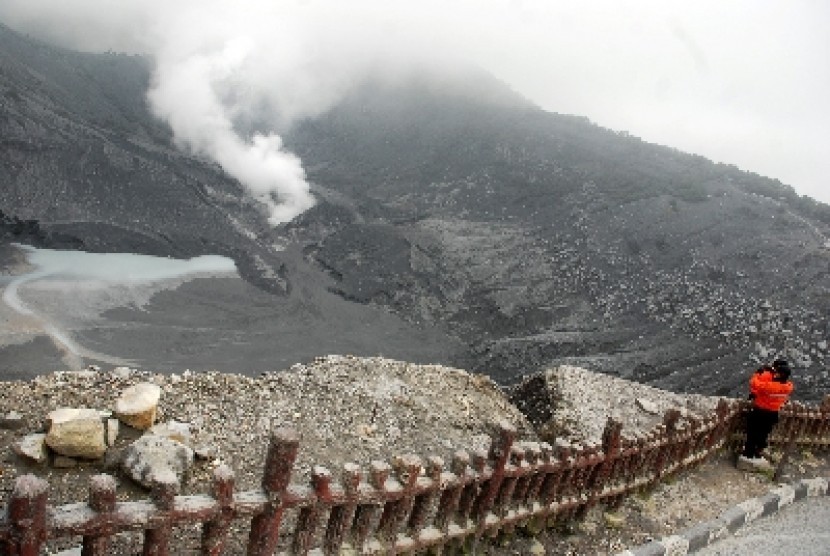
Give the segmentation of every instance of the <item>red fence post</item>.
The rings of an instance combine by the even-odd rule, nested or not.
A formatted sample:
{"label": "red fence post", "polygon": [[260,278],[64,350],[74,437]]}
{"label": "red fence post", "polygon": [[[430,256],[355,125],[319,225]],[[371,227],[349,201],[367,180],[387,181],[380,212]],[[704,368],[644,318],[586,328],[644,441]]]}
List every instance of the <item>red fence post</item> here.
{"label": "red fence post", "polygon": [[202,553],[211,556],[219,556],[223,550],[225,541],[234,513],[233,501],[235,480],[233,471],[226,465],[221,465],[214,470],[213,477],[213,495],[219,506],[219,511],[216,517],[204,525],[202,535]]}
{"label": "red fence post", "polygon": [[311,548],[315,538],[322,514],[331,503],[332,497],[331,484],[332,478],[331,474],[325,467],[315,466],[312,472],[312,484],[317,498],[315,503],[301,510],[299,516],[295,530],[293,549],[293,554],[306,554]]}
{"label": "red fence post", "polygon": [[368,539],[373,525],[380,509],[380,505],[385,501],[386,483],[392,468],[385,462],[379,461],[374,461],[370,464],[369,477],[370,483],[374,490],[374,494],[376,498],[376,502],[359,506],[356,511],[353,532],[353,542],[355,550],[359,553],[362,552],[364,545]]}
{"label": "red fence post", "polygon": [[530,462],[533,467],[533,471],[528,477],[527,488],[524,492],[522,503],[531,508],[539,497],[544,481],[550,466],[550,459],[552,448],[548,443],[531,444],[529,451],[529,456]]}
{"label": "red fence post", "polygon": [[169,544],[172,534],[172,525],[170,521],[170,514],[174,511],[175,497],[179,489],[179,482],[176,476],[171,471],[157,476],[152,484],[151,496],[158,510],[150,519],[152,527],[145,531],[143,551],[143,556],[165,556],[169,554]]}
{"label": "red fence post", "polygon": [[324,542],[324,552],[327,556],[339,554],[347,530],[352,526],[357,506],[357,498],[360,481],[360,468],[352,463],[346,463],[343,467],[341,478],[341,483],[344,493],[345,501],[341,504],[333,507],[330,514]]}
{"label": "red fence post", "polygon": [[504,479],[505,470],[517,430],[508,423],[504,422],[499,425],[499,433],[493,440],[490,451],[489,456],[493,463],[491,476],[482,486],[482,490],[474,505],[474,515],[477,522],[476,538],[480,537],[486,529],[486,518],[494,504]]}
{"label": "red fence post", "polygon": [[[555,459],[554,464],[554,471],[548,474],[541,489],[540,496],[543,505],[546,509],[546,515],[550,514],[551,505],[555,502],[560,501],[571,492],[571,480],[575,472],[574,467],[575,461],[573,457],[573,449],[570,443],[562,439],[558,439],[555,443],[553,455]],[[560,508],[556,508],[553,518]]]}
{"label": "red fence post", "polygon": [[[493,513],[500,518],[504,518],[509,512],[512,505],[514,496],[519,479],[518,472],[526,466],[525,459],[525,450],[519,446],[513,445],[511,449],[507,465],[505,467],[505,475],[500,489],[494,502]],[[511,535],[515,528],[513,524],[507,524],[500,529],[507,535]]]}
{"label": "red fence post", "polygon": [[108,475],[102,474],[91,477],[90,482],[88,506],[96,513],[95,521],[97,531],[95,535],[84,536],[82,543],[82,556],[105,556],[108,552],[110,541],[110,536],[116,532],[112,524],[111,514],[114,510],[116,505],[116,483],[114,478]]}
{"label": "red fence post", "polygon": [[440,492],[441,480],[444,468],[444,462],[442,458],[435,456],[431,456],[427,459],[426,472],[426,478],[430,483],[428,489],[424,492],[416,497],[413,506],[407,526],[408,533],[412,538],[416,538],[424,527],[429,513],[433,506],[438,493]]}
{"label": "red fence post", "polygon": [[483,450],[475,450],[472,455],[470,468],[472,472],[471,480],[467,482],[460,498],[458,509],[458,517],[460,522],[463,526],[467,526],[467,520],[473,517],[474,506],[478,496],[482,480],[487,464],[487,452]]}
{"label": "red fence post", "polygon": [[530,442],[525,445],[525,461],[523,465],[523,471],[516,485],[513,500],[519,505],[523,507],[529,507],[528,496],[534,479],[542,474],[540,467],[542,463],[541,459],[542,451],[538,443]]}
{"label": "red fence post", "polygon": [[13,491],[7,509],[7,520],[10,526],[10,535],[6,545],[6,553],[10,556],[38,556],[41,546],[47,537],[46,522],[46,507],[49,487],[48,482],[28,473],[16,479]]}
{"label": "red fence post", "polygon": [[588,486],[590,499],[588,504],[591,506],[595,505],[599,500],[602,493],[607,484],[612,471],[619,455],[622,441],[622,422],[609,417],[606,422],[602,437],[602,460],[594,469],[590,477]]}
{"label": "red fence post", "polygon": [[394,457],[392,467],[395,473],[395,477],[401,491],[399,496],[394,500],[388,500],[385,505],[378,528],[379,537],[389,546],[390,552],[394,552],[393,548],[397,534],[401,525],[411,512],[414,499],[414,491],[421,468],[421,461],[419,457],[412,455]]}
{"label": "red fence post", "polygon": [[299,437],[295,431],[287,428],[278,428],[271,434],[264,472],[261,486],[270,500],[264,511],[252,520],[247,550],[248,556],[270,556],[275,552],[279,534],[279,529],[285,509],[283,505],[283,501],[297,455],[299,446]]}
{"label": "red fence post", "polygon": [[465,451],[455,451],[451,465],[452,480],[454,482],[446,486],[441,495],[438,505],[434,522],[436,528],[446,535],[452,519],[457,510],[458,510],[470,463],[470,455]]}

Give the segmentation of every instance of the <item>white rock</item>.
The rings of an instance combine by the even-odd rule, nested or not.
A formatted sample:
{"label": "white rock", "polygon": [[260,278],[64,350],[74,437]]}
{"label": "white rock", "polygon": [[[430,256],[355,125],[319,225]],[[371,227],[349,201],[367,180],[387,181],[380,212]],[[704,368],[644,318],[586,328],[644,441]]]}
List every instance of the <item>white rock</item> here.
{"label": "white rock", "polygon": [[642,410],[647,413],[652,415],[656,415],[660,413],[659,408],[657,404],[651,401],[644,398],[636,398],[636,405]]}
{"label": "white rock", "polygon": [[154,423],[161,392],[160,386],[145,382],[125,389],[116,401],[114,411],[119,420],[127,425],[140,430],[149,429]]}
{"label": "white rock", "polygon": [[106,450],[104,427],[97,410],[85,408],[60,408],[48,413],[47,420],[49,425],[45,440],[46,444],[56,453],[64,456],[91,459],[97,459],[103,456]]}
{"label": "white rock", "polygon": [[165,437],[149,434],[145,434],[125,449],[122,461],[122,469],[131,478],[146,487],[150,488],[156,478],[173,474],[181,482],[185,472],[193,465],[194,455],[192,450],[180,443]]}
{"label": "white rock", "polygon": [[154,425],[147,433],[168,438],[191,448],[193,447],[193,440],[190,427],[190,424],[171,420],[167,422]]}
{"label": "white rock", "polygon": [[38,463],[45,462],[47,455],[45,440],[46,435],[42,433],[38,433],[25,436],[12,445],[12,450],[18,455]]}

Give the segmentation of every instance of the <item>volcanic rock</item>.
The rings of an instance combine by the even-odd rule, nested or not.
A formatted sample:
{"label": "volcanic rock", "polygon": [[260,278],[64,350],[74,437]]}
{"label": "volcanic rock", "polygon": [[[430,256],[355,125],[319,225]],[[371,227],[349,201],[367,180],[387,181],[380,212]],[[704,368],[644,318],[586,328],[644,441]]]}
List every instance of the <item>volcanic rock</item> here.
{"label": "volcanic rock", "polygon": [[131,478],[147,488],[151,488],[154,482],[172,474],[180,482],[188,469],[193,465],[194,455],[191,449],[178,442],[165,437],[151,434],[146,434],[125,449],[122,461],[122,470]]}
{"label": "volcanic rock", "polygon": [[47,456],[45,440],[46,435],[42,433],[35,433],[24,437],[12,444],[12,449],[15,454],[38,463],[42,463],[46,460]]}
{"label": "volcanic rock", "polygon": [[81,408],[60,408],[49,413],[47,418],[49,426],[45,441],[48,446],[59,455],[89,459],[97,459],[103,456],[106,450],[105,433],[104,426],[97,411],[93,409]]}
{"label": "volcanic rock", "polygon": [[119,420],[127,425],[140,430],[145,430],[151,428],[156,418],[157,408],[161,393],[159,386],[146,382],[142,382],[124,390],[115,404],[115,413]]}

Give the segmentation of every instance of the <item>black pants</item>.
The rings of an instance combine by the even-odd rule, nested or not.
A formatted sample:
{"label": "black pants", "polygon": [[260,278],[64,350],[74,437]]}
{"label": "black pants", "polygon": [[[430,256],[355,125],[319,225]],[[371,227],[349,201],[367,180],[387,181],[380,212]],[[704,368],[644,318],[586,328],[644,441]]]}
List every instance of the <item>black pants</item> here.
{"label": "black pants", "polygon": [[742,455],[750,458],[756,458],[761,456],[761,452],[768,446],[768,436],[778,421],[778,412],[753,407],[747,415],[746,429],[747,435],[746,441]]}

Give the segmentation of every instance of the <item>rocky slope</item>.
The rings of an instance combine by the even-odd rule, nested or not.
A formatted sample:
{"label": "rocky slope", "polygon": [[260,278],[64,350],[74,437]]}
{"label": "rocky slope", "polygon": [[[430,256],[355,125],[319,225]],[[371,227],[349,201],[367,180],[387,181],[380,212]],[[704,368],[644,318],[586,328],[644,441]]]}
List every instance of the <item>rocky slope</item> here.
{"label": "rocky slope", "polygon": [[[199,461],[185,478],[183,493],[209,492],[211,470],[222,461],[235,469],[237,488],[249,489],[258,487],[269,430],[274,426],[290,425],[302,435],[294,481],[306,482],[312,465],[323,465],[335,471],[348,461],[365,466],[372,460],[387,460],[398,454],[439,455],[448,460],[455,449],[487,448],[496,421],[506,420],[518,427],[520,439],[533,440],[537,435],[524,415],[488,377],[433,365],[415,365],[389,359],[330,356],[257,378],[215,373],[189,373],[161,375],[139,372],[111,371],[47,374],[32,381],[0,382],[0,417],[14,410],[22,417],[23,427],[12,430],[0,426],[0,491],[7,497],[15,477],[26,472],[48,477],[53,504],[85,499],[88,477],[105,469],[117,475],[120,498],[146,497],[148,493],[104,462],[81,463],[61,470],[48,465],[34,465],[11,453],[9,445],[24,434],[42,429],[42,419],[50,409],[67,406],[112,409],[115,399],[128,385],[149,381],[161,387],[158,421],[176,420],[190,424],[197,442],[214,447],[212,458]],[[616,513],[593,512],[583,521],[548,530],[534,538],[517,536],[509,545],[488,547],[488,552],[523,554],[535,553],[578,554],[611,553],[714,517],[725,508],[766,491],[771,486],[766,478],[736,471],[729,460],[716,458],[696,471],[658,488],[646,497],[632,498]],[[562,434],[573,440],[593,442],[609,414],[623,420],[623,431],[648,430],[654,416],[628,399],[647,400],[659,409],[678,407],[703,413],[716,399],[686,397],[576,368],[565,367],[550,371],[559,392],[552,416]],[[797,476],[821,473],[823,461],[797,454],[787,473]],[[137,437],[138,432],[124,427],[107,461]],[[613,393],[621,389],[625,396],[617,399]],[[119,540],[129,546],[131,536]]]}
{"label": "rocky slope", "polygon": [[[405,358],[450,364],[484,373],[505,384],[552,365],[569,363],[679,391],[740,395],[746,371],[764,359],[784,354],[796,364],[799,398],[818,399],[830,383],[827,371],[830,294],[830,208],[799,196],[784,184],[595,126],[583,118],[543,112],[489,77],[473,71],[449,75],[418,74],[396,85],[365,82],[325,115],[284,130],[286,145],[302,158],[319,204],[280,229],[269,229],[258,206],[242,194],[242,188],[211,163],[175,149],[168,129],[149,115],[142,96],[149,78],[149,63],[136,56],[73,53],[37,43],[0,26],[0,211],[0,237],[18,237],[49,246],[187,256],[212,252],[234,257],[245,279],[286,305],[308,339],[325,337],[330,322],[352,329],[356,312],[363,332],[359,342],[349,337],[341,351],[370,355],[386,353],[389,328],[401,331],[392,343],[405,343],[411,329],[443,335],[419,357],[409,349]],[[308,356],[295,340],[275,334],[266,345],[294,361]],[[379,326],[370,307],[389,312],[402,326]],[[162,368],[152,346],[138,360],[148,368]],[[365,339],[385,337],[374,346]]]}

